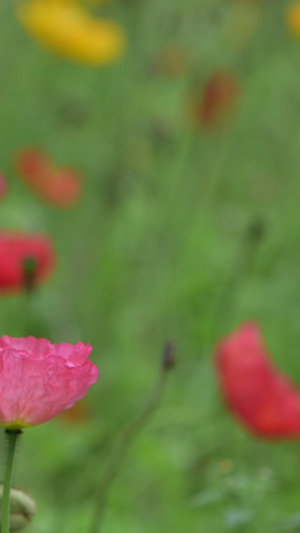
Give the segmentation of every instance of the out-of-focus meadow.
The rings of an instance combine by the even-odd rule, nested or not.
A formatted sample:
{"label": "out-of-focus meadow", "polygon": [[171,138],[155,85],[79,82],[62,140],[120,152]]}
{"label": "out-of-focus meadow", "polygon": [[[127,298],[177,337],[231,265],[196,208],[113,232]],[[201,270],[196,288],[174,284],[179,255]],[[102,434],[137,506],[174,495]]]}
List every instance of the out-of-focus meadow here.
{"label": "out-of-focus meadow", "polygon": [[[0,297],[1,333],[14,336],[36,335],[57,342],[90,342],[93,347],[92,359],[100,369],[99,380],[71,417],[61,416],[45,425],[24,431],[16,463],[14,481],[38,499],[38,513],[27,531],[34,533],[89,531],[97,497],[95,490],[102,480],[116,439],[143,409],[156,380],[164,343],[174,341],[179,362],[169,375],[160,406],[129,448],[109,493],[103,529],[106,533],[237,532],[265,533],[300,530],[300,443],[267,443],[254,439],[233,421],[220,400],[212,365],[213,348],[220,338],[247,319],[259,322],[276,363],[300,384],[300,42],[286,23],[287,2],[275,0],[114,0],[101,5],[84,6],[97,17],[118,21],[128,38],[119,59],[102,67],[66,58],[39,44],[17,19],[17,2],[1,1],[0,168],[10,184],[0,206],[1,229],[18,229],[51,234],[58,258],[54,274],[31,295],[18,294]],[[34,195],[20,178],[15,159],[22,150],[33,147],[44,151],[58,165],[75,168],[82,177],[83,192],[77,204],[66,209],[53,206]],[[203,101],[209,80],[221,73],[231,81],[230,101],[220,120],[203,119]]]}

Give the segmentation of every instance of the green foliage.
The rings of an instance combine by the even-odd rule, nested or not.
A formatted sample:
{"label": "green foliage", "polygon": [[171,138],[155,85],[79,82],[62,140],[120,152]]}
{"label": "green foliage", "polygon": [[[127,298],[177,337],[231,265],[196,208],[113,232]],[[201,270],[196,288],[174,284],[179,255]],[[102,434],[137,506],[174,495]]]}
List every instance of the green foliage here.
{"label": "green foliage", "polygon": [[[129,35],[129,47],[122,61],[101,71],[66,61],[38,47],[17,23],[9,1],[0,6],[1,82],[0,86],[1,168],[10,181],[10,193],[0,206],[0,227],[48,231],[55,240],[58,256],[57,274],[29,302],[22,296],[0,299],[1,330],[4,334],[47,336],[54,342],[86,341],[94,345],[92,359],[100,368],[100,381],[87,395],[91,417],[82,425],[70,425],[64,418],[25,432],[16,467],[16,484],[29,490],[37,499],[39,511],[29,530],[33,533],[75,533],[88,530],[95,502],[94,489],[102,479],[114,440],[141,410],[155,380],[163,343],[171,338],[177,345],[179,363],[170,377],[160,410],[129,450],[110,493],[104,529],[106,533],[226,532],[263,533],[299,530],[300,490],[299,444],[260,443],[244,433],[226,413],[218,397],[211,362],[214,342],[245,319],[259,320],[276,361],[300,382],[299,186],[300,110],[299,84],[300,44],[292,40],[284,26],[285,2],[240,2],[248,16],[256,8],[261,21],[249,39],[238,23],[231,27],[234,1],[117,0],[101,9],[123,23]],[[26,145],[44,147],[58,163],[77,167],[83,175],[85,191],[78,207],[63,211],[38,202],[18,179],[14,165],[15,154]],[[193,86],[203,87],[208,76],[218,68],[232,68],[241,79],[239,103],[224,127],[196,131],[191,126],[187,106]],[[158,56],[167,46],[180,47],[188,58],[182,74],[173,78],[155,67]],[[249,244],[248,228],[259,220],[266,228],[260,242]]]}

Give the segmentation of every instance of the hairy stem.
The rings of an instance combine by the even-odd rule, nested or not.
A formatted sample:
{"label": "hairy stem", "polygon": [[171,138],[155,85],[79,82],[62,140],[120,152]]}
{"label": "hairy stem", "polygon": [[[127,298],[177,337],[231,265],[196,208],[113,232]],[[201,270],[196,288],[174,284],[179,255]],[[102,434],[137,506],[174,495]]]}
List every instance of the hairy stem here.
{"label": "hairy stem", "polygon": [[7,460],[6,464],[4,480],[2,501],[1,508],[1,533],[10,533],[10,494],[12,475],[13,467],[17,438],[21,434],[21,430],[17,429],[7,429],[6,433],[8,437],[8,445]]}

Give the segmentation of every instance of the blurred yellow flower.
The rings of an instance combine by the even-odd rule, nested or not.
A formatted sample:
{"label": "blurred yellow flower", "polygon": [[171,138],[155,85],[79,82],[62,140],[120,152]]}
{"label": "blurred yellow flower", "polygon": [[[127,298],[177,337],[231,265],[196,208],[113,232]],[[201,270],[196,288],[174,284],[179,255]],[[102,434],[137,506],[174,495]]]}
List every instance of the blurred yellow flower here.
{"label": "blurred yellow flower", "polygon": [[111,63],[119,58],[125,46],[125,33],[120,25],[110,20],[96,18],[91,15],[74,0],[27,0],[20,5],[17,11],[18,18],[24,26],[40,43],[62,55],[83,62],[95,65],[102,65]]}
{"label": "blurred yellow flower", "polygon": [[[105,4],[109,2],[111,0],[82,0],[82,2],[93,4]],[[78,3],[78,0],[52,0],[55,1],[59,1],[62,3]],[[43,1],[47,1],[49,0],[45,0]]]}
{"label": "blurred yellow flower", "polygon": [[286,21],[289,28],[293,34],[299,37],[300,37],[300,2],[298,1],[293,3],[288,6],[286,13]]}

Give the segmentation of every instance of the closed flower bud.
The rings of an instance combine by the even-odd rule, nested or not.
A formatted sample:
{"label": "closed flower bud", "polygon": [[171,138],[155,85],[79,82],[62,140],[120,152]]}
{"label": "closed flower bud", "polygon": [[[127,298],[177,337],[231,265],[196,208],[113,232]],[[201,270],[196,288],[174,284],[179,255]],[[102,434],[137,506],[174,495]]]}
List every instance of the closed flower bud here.
{"label": "closed flower bud", "polygon": [[175,344],[171,342],[167,342],[165,345],[163,352],[162,363],[163,369],[167,371],[171,369],[175,366],[177,362],[176,353],[176,349]]}
{"label": "closed flower bud", "polygon": [[[35,515],[37,511],[37,506],[35,501],[32,496],[20,489],[15,488],[11,488],[10,493],[10,532],[17,532],[22,530],[28,526]],[[1,506],[3,491],[3,484],[0,484],[0,508]]]}

